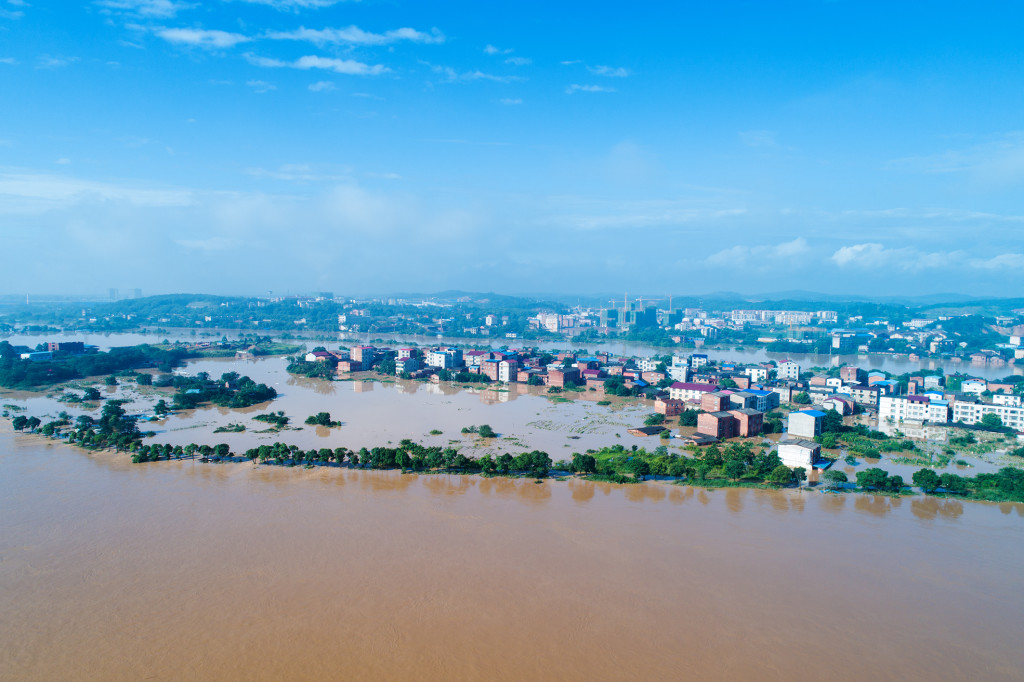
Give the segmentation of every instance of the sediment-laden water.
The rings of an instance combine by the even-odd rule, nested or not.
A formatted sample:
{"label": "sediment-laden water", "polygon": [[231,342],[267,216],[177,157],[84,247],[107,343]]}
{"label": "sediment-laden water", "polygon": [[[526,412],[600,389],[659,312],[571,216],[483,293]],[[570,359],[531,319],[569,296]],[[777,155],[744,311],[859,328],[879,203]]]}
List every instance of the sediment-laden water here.
{"label": "sediment-laden water", "polygon": [[21,680],[202,679],[839,679],[1023,679],[1023,507],[938,500],[731,489],[708,491],[656,483],[630,486],[327,469],[302,470],[178,461],[131,465],[125,456],[88,452],[10,432],[4,424],[0,444],[0,678]]}

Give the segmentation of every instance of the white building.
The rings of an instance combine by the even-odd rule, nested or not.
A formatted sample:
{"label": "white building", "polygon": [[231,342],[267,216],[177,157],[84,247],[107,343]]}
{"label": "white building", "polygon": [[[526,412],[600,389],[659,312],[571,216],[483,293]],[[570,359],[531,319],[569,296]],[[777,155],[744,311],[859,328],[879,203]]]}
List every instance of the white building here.
{"label": "white building", "polygon": [[775,408],[779,407],[780,401],[780,397],[778,393],[773,391],[754,389],[747,389],[745,392],[755,397],[755,403],[752,407],[761,412],[767,412]]}
{"label": "white building", "polygon": [[961,392],[968,393],[979,395],[987,389],[987,382],[983,379],[968,379],[961,382]]}
{"label": "white building", "polygon": [[927,421],[933,423],[946,423],[949,419],[949,407],[947,402],[943,400],[935,400],[929,397],[918,395],[908,396],[881,396],[879,402],[879,422],[886,422],[892,424],[898,424],[905,421]]}
{"label": "white building", "polygon": [[787,432],[792,436],[811,439],[821,434],[823,421],[825,413],[818,410],[801,410],[789,413],[787,424]]}
{"label": "white building", "polygon": [[516,381],[518,372],[518,362],[514,360],[501,360],[498,365],[498,380],[502,382],[507,383]]}
{"label": "white building", "polygon": [[699,401],[704,394],[717,391],[719,387],[708,384],[676,382],[669,387],[669,394],[671,399],[690,401]]}
{"label": "white building", "polygon": [[758,367],[749,367],[744,370],[745,374],[750,377],[751,381],[755,383],[762,383],[767,380],[768,370],[762,367]]}
{"label": "white building", "polygon": [[706,354],[692,354],[689,358],[689,363],[691,368],[696,369],[708,365],[708,358]]}
{"label": "white building", "polygon": [[778,446],[778,454],[783,464],[790,468],[801,467],[809,470],[818,460],[821,449],[820,445],[813,441],[798,439],[781,441]]}
{"label": "white building", "polygon": [[1006,406],[987,403],[973,403],[957,401],[953,407],[953,421],[968,424],[978,423],[985,414],[995,414],[1001,418],[1003,424],[1019,431],[1024,429],[1024,407],[1014,406]]}
{"label": "white building", "polygon": [[672,365],[667,368],[667,374],[673,381],[680,382],[687,382],[689,379],[689,368],[685,365]]}
{"label": "white building", "polygon": [[429,350],[426,354],[426,365],[443,369],[451,369],[462,365],[462,350],[454,348],[438,348]]}
{"label": "white building", "polygon": [[801,368],[799,364],[788,360],[785,362],[780,364],[777,369],[777,378],[787,380],[793,380],[795,381],[799,379]]}
{"label": "white building", "polygon": [[997,405],[1001,405],[1019,407],[1021,406],[1021,396],[1004,394],[994,394],[992,398],[992,402]]}
{"label": "white building", "polygon": [[641,372],[648,372],[655,371],[658,365],[662,363],[659,361],[652,358],[645,358],[638,361],[638,367]]}
{"label": "white building", "polygon": [[395,363],[395,371],[396,375],[400,375],[404,373],[411,373],[416,371],[420,368],[419,363],[419,358],[412,356],[402,358],[396,358]]}

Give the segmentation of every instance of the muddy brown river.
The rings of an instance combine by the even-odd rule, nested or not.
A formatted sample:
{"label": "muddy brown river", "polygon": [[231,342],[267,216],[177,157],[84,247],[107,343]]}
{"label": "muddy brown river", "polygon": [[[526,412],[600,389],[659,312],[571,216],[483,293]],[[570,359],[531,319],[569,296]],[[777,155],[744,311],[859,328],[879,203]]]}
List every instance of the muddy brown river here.
{"label": "muddy brown river", "polygon": [[124,456],[91,453],[11,432],[7,421],[0,428],[0,680],[281,679],[553,680],[740,679],[1024,679],[1024,589],[1024,515],[1020,506],[800,492],[707,491],[658,483],[630,486],[327,469],[301,470],[177,461],[131,465]]}

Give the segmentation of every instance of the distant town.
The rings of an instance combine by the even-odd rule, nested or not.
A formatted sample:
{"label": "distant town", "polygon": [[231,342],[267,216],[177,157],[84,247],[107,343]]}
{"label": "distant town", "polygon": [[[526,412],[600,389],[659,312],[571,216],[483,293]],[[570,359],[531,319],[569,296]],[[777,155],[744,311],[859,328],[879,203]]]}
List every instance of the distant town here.
{"label": "distant town", "polygon": [[0,301],[0,333],[43,331],[125,331],[168,328],[223,329],[304,334],[342,334],[350,337],[400,335],[506,342],[564,340],[588,344],[609,341],[639,342],[662,348],[696,349],[722,347],[762,348],[775,353],[824,355],[891,354],[914,360],[933,357],[948,363],[1000,368],[1024,359],[1024,300],[1013,299],[921,304],[784,300],[758,303],[737,297],[711,298],[682,297],[601,299],[551,300],[456,292],[446,295],[358,299],[325,292],[304,296],[224,297],[205,295],[143,296],[139,290],[122,300],[117,290],[110,290],[111,301],[69,301],[6,297]]}

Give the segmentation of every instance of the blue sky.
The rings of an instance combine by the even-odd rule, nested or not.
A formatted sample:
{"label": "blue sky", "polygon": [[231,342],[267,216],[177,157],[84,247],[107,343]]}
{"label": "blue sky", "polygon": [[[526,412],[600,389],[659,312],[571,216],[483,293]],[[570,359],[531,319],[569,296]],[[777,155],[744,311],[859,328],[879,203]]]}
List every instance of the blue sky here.
{"label": "blue sky", "polygon": [[100,0],[85,3],[0,0],[0,293],[102,292],[108,287],[224,293],[328,290],[353,293],[463,289],[510,293],[618,291],[692,293],[726,290],[757,293],[794,289],[886,295],[946,292],[1019,296],[1024,278],[1024,43],[1019,37],[1024,11],[1018,3],[684,2],[628,7],[621,3],[441,2],[294,0]]}

